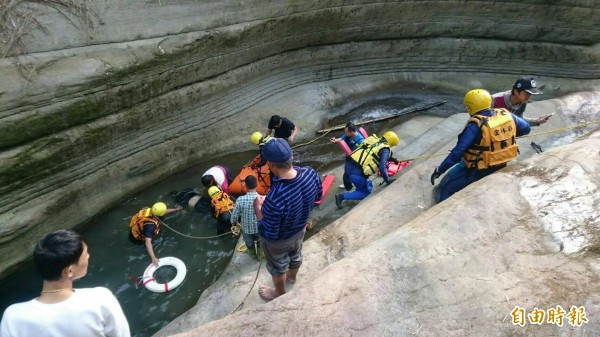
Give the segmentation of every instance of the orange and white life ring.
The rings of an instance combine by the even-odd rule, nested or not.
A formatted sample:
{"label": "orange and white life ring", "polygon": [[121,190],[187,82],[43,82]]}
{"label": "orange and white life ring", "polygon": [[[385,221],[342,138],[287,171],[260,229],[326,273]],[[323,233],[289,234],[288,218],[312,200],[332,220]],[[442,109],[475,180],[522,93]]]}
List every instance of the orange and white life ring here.
{"label": "orange and white life ring", "polygon": [[[159,293],[166,292],[175,288],[181,284],[185,278],[187,271],[185,264],[179,259],[175,257],[164,257],[159,259],[159,263],[158,267],[151,263],[146,269],[143,275],[142,280],[142,284],[150,291]],[[158,283],[153,275],[156,270],[163,266],[171,266],[175,268],[177,272],[175,278],[169,282],[165,283]]]}

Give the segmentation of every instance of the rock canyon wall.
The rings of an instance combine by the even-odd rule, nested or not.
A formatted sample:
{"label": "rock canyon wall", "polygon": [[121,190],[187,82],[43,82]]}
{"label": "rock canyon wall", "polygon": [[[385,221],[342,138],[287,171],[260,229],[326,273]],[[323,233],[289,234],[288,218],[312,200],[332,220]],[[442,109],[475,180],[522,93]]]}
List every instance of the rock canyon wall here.
{"label": "rock canyon wall", "polygon": [[[599,5],[593,0],[545,1],[292,1],[275,0],[233,1],[93,1],[80,16],[24,0],[6,12],[34,10],[40,27],[23,36],[22,49],[2,49],[0,64],[0,229],[0,275],[29,256],[33,242],[50,230],[75,226],[145,186],[192,165],[209,156],[249,148],[248,135],[275,113],[292,116],[300,127],[302,138],[310,138],[331,110],[353,95],[365,95],[403,80],[433,83],[461,92],[478,85],[491,90],[507,90],[517,76],[531,75],[548,83],[547,92],[555,95],[600,88]],[[330,82],[354,77],[365,86],[333,90]],[[259,111],[253,108],[257,102],[266,102],[277,94],[283,104]],[[312,84],[317,94],[299,98],[296,88]]]}

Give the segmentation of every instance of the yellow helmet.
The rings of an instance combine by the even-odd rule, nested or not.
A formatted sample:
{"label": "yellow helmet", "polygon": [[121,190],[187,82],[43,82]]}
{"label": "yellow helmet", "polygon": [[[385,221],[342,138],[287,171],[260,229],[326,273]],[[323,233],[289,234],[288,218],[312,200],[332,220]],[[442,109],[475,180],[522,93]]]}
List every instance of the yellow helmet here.
{"label": "yellow helmet", "polygon": [[212,199],[212,197],[222,191],[216,186],[211,186],[208,190],[208,194]]}
{"label": "yellow helmet", "polygon": [[391,131],[388,131],[383,134],[383,138],[385,138],[387,142],[390,146],[394,146],[398,144],[399,142],[399,138],[395,132]]}
{"label": "yellow helmet", "polygon": [[466,108],[470,115],[473,115],[483,110],[487,109],[491,107],[492,98],[488,91],[481,89],[473,89],[466,93],[464,97],[464,104]]}
{"label": "yellow helmet", "polygon": [[250,138],[252,142],[253,143],[257,145],[258,145],[263,137],[262,133],[257,131],[253,133]]}
{"label": "yellow helmet", "polygon": [[162,216],[166,213],[167,207],[165,203],[161,202],[156,202],[152,207],[152,214],[156,216]]}

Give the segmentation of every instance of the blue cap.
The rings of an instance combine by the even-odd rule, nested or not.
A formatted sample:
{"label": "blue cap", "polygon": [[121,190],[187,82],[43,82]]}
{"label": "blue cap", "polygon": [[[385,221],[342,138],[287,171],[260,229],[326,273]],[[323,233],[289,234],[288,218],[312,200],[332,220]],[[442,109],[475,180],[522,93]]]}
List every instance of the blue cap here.
{"label": "blue cap", "polygon": [[290,146],[286,140],[281,138],[276,138],[266,143],[262,151],[262,155],[264,159],[273,162],[284,162],[289,160],[292,156],[292,150]]}

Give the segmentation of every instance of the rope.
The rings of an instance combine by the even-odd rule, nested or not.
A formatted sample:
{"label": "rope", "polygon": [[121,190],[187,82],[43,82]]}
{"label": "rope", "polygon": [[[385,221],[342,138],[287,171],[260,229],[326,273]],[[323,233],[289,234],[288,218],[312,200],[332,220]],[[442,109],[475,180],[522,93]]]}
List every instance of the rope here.
{"label": "rope", "polygon": [[[539,132],[518,137],[516,138],[526,138],[538,136],[546,134],[555,133],[578,128],[584,127],[589,125],[596,124],[600,123],[600,119],[595,121],[592,121],[562,128]],[[166,227],[176,233],[185,237],[196,239],[209,239],[218,237],[226,235],[231,233],[235,235],[239,235],[239,228],[236,229],[235,225],[233,226],[231,231],[229,232],[217,235],[205,237],[200,237],[188,235],[177,231],[169,226],[163,221],[159,219],[160,222]],[[448,153],[436,153],[434,154],[428,154],[414,157],[406,159],[398,159],[404,161],[410,161],[435,157],[440,156],[444,156]],[[325,129],[323,134],[319,136],[308,142],[295,145],[291,148],[296,148],[310,144],[321,138],[325,136],[335,128]],[[377,179],[376,176],[373,180]]]}
{"label": "rope", "polygon": [[259,264],[255,277],[255,278],[250,289],[248,291],[239,305],[231,311],[228,315],[230,315],[241,309],[246,299],[250,294],[255,285],[258,278],[259,273],[262,265],[262,259],[261,261],[260,259]]}
{"label": "rope", "polygon": [[248,251],[248,249],[245,243],[246,242],[242,242],[236,249],[236,251],[240,252],[244,252]]}
{"label": "rope", "polygon": [[600,123],[600,120],[595,120],[597,121],[592,121],[584,123],[577,124],[572,126],[556,129],[540,132],[526,135],[518,137],[516,138],[526,138],[533,137],[546,134],[564,131],[568,130],[573,129],[584,127],[589,125],[594,124]]}
{"label": "rope", "polygon": [[412,158],[406,159],[398,159],[401,161],[411,161],[419,159],[429,158],[439,156],[444,156],[448,154],[446,153],[436,153],[434,154],[430,154],[418,156]]}
{"label": "rope", "polygon": [[[270,171],[267,172],[263,174],[260,167],[256,167],[258,168],[255,168],[258,179],[258,181],[262,181],[262,183],[264,183],[266,187],[270,188],[271,186],[270,175],[271,175]],[[269,176],[269,182],[266,181],[266,177]]]}
{"label": "rope", "polygon": [[182,233],[176,230],[169,226],[163,221],[160,219],[159,218],[159,222],[166,227],[176,233],[180,235],[188,238],[197,239],[209,239],[218,237],[233,233],[232,231],[221,234],[216,235],[212,236],[201,237],[197,236],[193,236]]}
{"label": "rope", "polygon": [[[582,123],[567,127],[540,132],[526,135],[518,137],[516,138],[526,138],[533,137],[546,134],[555,133],[568,130],[573,129],[584,127],[589,125],[594,124],[600,123],[600,120]],[[292,147],[292,149],[303,146],[308,145],[325,136],[330,132],[337,127],[331,127],[333,128],[322,130],[325,132],[321,135],[305,143],[298,144]],[[410,161],[420,159],[424,159],[434,157],[447,155],[447,153],[437,153],[433,154],[430,154],[418,156],[406,159],[401,159],[401,161]]]}
{"label": "rope", "polygon": [[[361,126],[372,123],[378,122],[395,118],[403,116],[412,113],[426,110],[446,103],[446,101],[437,101],[437,102],[430,104],[422,106],[418,104],[414,106],[401,109],[400,111],[394,114],[387,116],[364,121],[355,123],[353,123],[357,126]],[[346,127],[343,124],[341,125],[334,126],[328,129],[318,130],[317,133],[329,132],[332,131],[342,130]]]}
{"label": "rope", "polygon": [[294,149],[303,146],[308,145],[314,142],[319,139],[323,138],[325,136],[330,132],[333,131],[333,128],[332,128],[325,130],[325,131],[322,135],[315,138],[310,141],[303,143],[295,145],[291,148]]}
{"label": "rope", "polygon": [[238,220],[238,222],[237,222],[231,226],[231,233],[236,236],[239,236],[241,233],[241,225]]}
{"label": "rope", "polygon": [[[600,120],[582,123],[567,127],[556,129],[535,133],[517,137],[518,139],[522,138],[526,138],[538,136],[546,134],[562,132],[567,130],[579,128],[594,124],[600,123]],[[407,159],[398,159],[404,161],[410,161],[418,159],[422,159],[434,157],[447,155],[447,153],[437,153],[433,154],[428,154],[415,157]]]}

